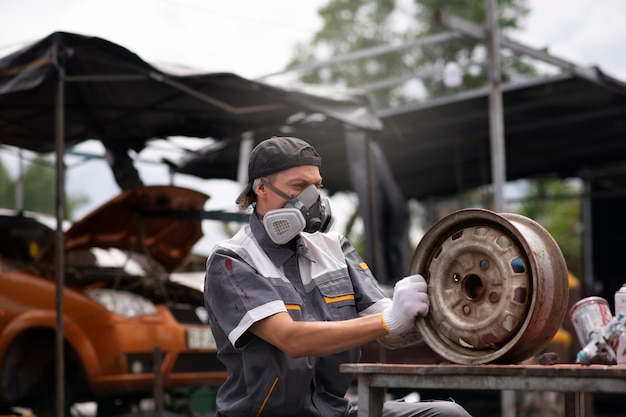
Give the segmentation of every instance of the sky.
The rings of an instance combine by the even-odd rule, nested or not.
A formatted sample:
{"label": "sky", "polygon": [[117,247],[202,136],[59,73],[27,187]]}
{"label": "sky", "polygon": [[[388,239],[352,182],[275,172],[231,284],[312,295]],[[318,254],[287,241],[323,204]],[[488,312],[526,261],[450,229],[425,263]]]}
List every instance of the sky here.
{"label": "sky", "polygon": [[[286,66],[297,43],[309,41],[322,24],[317,12],[328,0],[109,0],[0,0],[0,57],[23,43],[37,40],[57,31],[97,36],[121,45],[151,63],[170,63],[200,69],[206,72],[230,72],[251,79],[280,71]],[[549,53],[582,66],[597,66],[610,75],[626,82],[626,0],[529,0],[530,13],[522,31],[508,36],[533,48],[546,48]],[[87,161],[71,158],[68,162],[67,187],[69,196],[84,195],[91,201],[75,213],[77,219],[120,192],[105,161]],[[235,210],[234,200],[240,187],[231,181],[207,181],[181,175],[175,177],[174,184],[201,190],[211,196],[206,209]],[[138,167],[145,184],[163,184],[171,182],[165,166],[149,162],[159,160],[160,154],[141,153]],[[17,167],[15,154],[0,150],[0,155],[12,174],[16,177]],[[206,247],[223,236],[212,225],[202,243]],[[79,149],[102,154],[103,150],[98,142],[86,142]],[[177,156],[164,143],[158,152]],[[351,203],[333,200],[334,205],[342,206]]]}

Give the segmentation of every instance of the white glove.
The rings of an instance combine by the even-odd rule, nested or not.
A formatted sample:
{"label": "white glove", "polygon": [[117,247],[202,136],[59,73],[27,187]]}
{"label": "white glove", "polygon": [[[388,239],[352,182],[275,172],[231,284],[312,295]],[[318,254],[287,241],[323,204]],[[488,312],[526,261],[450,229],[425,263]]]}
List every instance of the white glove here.
{"label": "white glove", "polygon": [[427,283],[421,275],[417,274],[403,278],[395,284],[393,295],[392,305],[383,311],[382,320],[384,326],[389,333],[399,334],[407,330],[413,326],[417,315],[427,316],[429,308],[429,301],[427,293]]}

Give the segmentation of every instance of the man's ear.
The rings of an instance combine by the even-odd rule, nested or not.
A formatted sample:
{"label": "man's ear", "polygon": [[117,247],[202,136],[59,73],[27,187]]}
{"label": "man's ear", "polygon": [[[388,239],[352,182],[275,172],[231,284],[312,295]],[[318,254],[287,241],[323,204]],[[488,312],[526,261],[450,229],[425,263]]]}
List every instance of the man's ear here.
{"label": "man's ear", "polygon": [[265,196],[266,192],[266,188],[265,185],[260,179],[256,179],[253,183],[253,191],[256,193],[257,197],[261,195]]}

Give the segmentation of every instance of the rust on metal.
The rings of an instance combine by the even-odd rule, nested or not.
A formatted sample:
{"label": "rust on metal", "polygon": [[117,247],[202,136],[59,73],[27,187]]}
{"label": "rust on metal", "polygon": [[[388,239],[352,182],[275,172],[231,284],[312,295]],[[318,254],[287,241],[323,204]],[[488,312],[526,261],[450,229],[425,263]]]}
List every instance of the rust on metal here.
{"label": "rust on metal", "polygon": [[427,318],[418,318],[416,323],[429,347],[442,357],[454,363],[467,364],[498,363],[502,364],[522,362],[543,350],[559,329],[567,310],[569,293],[567,268],[562,252],[550,234],[534,220],[512,213],[499,214],[485,209],[465,209],[453,213],[443,218],[427,231],[415,251],[409,273],[421,273],[427,281],[431,306]]}

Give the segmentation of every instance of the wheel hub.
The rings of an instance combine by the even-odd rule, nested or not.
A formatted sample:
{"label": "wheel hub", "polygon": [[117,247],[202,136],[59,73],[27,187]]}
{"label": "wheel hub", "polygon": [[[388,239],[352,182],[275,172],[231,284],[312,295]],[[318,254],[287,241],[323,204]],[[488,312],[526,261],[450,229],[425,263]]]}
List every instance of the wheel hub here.
{"label": "wheel hub", "polygon": [[530,219],[516,214],[497,214],[483,209],[469,209],[456,212],[439,221],[427,232],[416,250],[411,265],[411,273],[421,273],[427,281],[431,305],[428,317],[418,319],[417,324],[427,344],[442,357],[458,363],[485,363],[489,362],[514,363],[528,358],[543,349],[558,330],[567,309],[568,295],[567,268],[560,249],[546,230]]}

